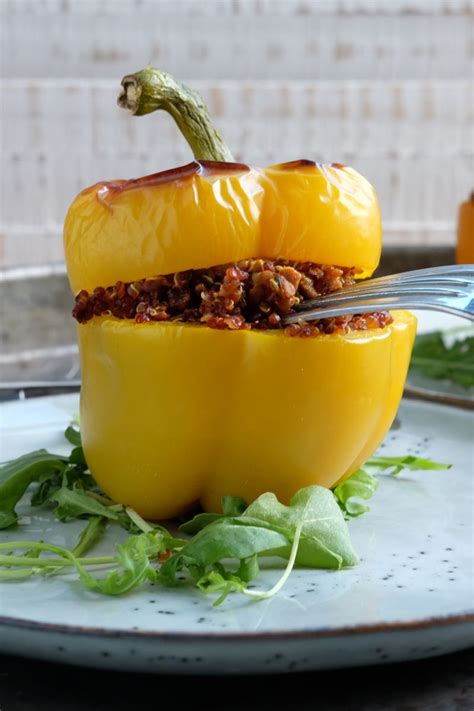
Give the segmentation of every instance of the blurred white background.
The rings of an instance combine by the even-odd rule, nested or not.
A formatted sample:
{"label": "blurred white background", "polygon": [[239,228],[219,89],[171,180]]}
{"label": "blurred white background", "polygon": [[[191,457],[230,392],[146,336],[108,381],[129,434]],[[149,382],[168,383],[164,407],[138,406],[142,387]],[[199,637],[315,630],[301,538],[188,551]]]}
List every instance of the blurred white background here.
{"label": "blurred white background", "polygon": [[192,155],[169,117],[160,113],[137,119],[115,106],[121,77],[150,63],[171,72],[201,92],[236,159],[260,165],[300,158],[346,162],[365,174],[377,187],[382,206],[386,245],[454,244],[457,206],[472,189],[474,169],[473,36],[474,5],[468,0],[1,0],[1,116],[2,132],[1,169],[0,267],[62,263],[62,223],[68,205],[81,188],[100,179],[135,177],[189,161]]}

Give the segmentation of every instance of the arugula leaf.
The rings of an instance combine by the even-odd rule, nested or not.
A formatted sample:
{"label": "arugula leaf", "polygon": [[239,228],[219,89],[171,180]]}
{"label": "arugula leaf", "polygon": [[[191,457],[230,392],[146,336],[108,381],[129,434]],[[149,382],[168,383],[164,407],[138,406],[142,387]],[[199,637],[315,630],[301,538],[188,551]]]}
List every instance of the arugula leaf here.
{"label": "arugula leaf", "polygon": [[39,506],[51,502],[59,503],[54,512],[60,520],[65,520],[83,515],[97,515],[116,520],[118,516],[108,506],[114,502],[107,499],[102,493],[88,470],[82,447],[79,430],[69,427],[65,431],[66,438],[75,445],[68,457],[49,453],[45,450],[39,450],[22,456],[0,467],[0,529],[7,528],[15,523],[19,519],[14,509],[30,485],[35,481],[39,485],[32,493],[30,501],[32,506]]}
{"label": "arugula leaf", "polygon": [[82,446],[76,446],[71,452],[69,456],[69,463],[76,465],[85,471],[88,467],[86,462],[85,457]]}
{"label": "arugula leaf", "polygon": [[73,445],[76,447],[82,446],[80,431],[76,428],[71,425],[67,427],[64,433],[65,438]]}
{"label": "arugula leaf", "polygon": [[[356,564],[358,559],[352,547],[346,523],[333,495],[329,490],[318,486],[310,486],[297,492],[288,506],[281,504],[273,493],[263,494],[244,511],[242,515],[225,517],[212,521],[198,532],[178,553],[165,562],[160,571],[160,580],[168,584],[175,584],[179,581],[178,573],[186,571],[195,579],[199,588],[219,592],[225,597],[232,589],[239,589],[258,572],[257,556],[277,556],[290,560],[294,554],[294,563],[315,568],[339,568]],[[226,569],[222,563],[227,559],[241,561],[238,571]],[[299,527],[298,544],[293,552],[292,545]]]}
{"label": "arugula leaf", "polygon": [[288,539],[284,534],[272,529],[258,521],[252,521],[249,526],[238,518],[230,518],[218,521],[209,525],[193,537],[183,548],[181,553],[193,559],[195,564],[203,568],[228,558],[240,560],[246,559],[257,554],[268,554],[288,545]]}
{"label": "arugula leaf", "polygon": [[359,500],[369,500],[374,494],[378,486],[378,481],[376,477],[363,469],[359,469],[350,477],[333,489],[333,493],[337,500],[340,507],[346,518],[353,518],[361,515],[371,509]]}
{"label": "arugula leaf", "polygon": [[222,514],[214,513],[198,513],[190,520],[183,523],[179,526],[179,530],[190,535],[194,535],[211,524],[221,520],[226,517]]}
{"label": "arugula leaf", "polygon": [[474,386],[474,334],[471,329],[462,329],[471,334],[464,338],[455,340],[449,347],[446,343],[445,338],[449,333],[444,334],[439,331],[418,335],[415,341],[410,366],[429,377],[437,379],[447,379],[466,388]]}
{"label": "arugula leaf", "polygon": [[190,520],[180,525],[179,529],[188,534],[194,535],[202,529],[212,523],[226,517],[232,517],[241,516],[247,505],[245,501],[242,497],[234,496],[222,496],[222,506],[223,514],[213,513],[200,513],[196,515]]}
{"label": "arugula leaf", "polygon": [[106,518],[99,516],[91,516],[88,521],[87,524],[81,533],[78,542],[72,551],[73,555],[80,557],[89,551],[104,535],[106,528]]}
{"label": "arugula leaf", "polygon": [[63,471],[66,465],[67,458],[49,453],[45,450],[38,450],[11,461],[0,467],[0,529],[4,529],[14,524],[18,518],[15,509],[16,505],[30,485],[34,481],[42,482]]}
{"label": "arugula leaf", "polygon": [[224,569],[222,571],[213,569],[196,581],[196,587],[203,592],[210,594],[214,593],[220,596],[214,601],[213,606],[220,606],[231,592],[237,592],[245,594],[247,590],[246,583],[240,576]]}
{"label": "arugula leaf", "polygon": [[237,573],[239,579],[247,583],[256,578],[260,571],[258,559],[258,554],[254,554],[253,556],[241,560]]}
{"label": "arugula leaf", "polygon": [[376,492],[378,485],[378,479],[370,472],[385,472],[394,476],[406,469],[411,471],[428,470],[443,470],[448,469],[452,466],[409,455],[394,457],[388,457],[374,456],[365,462],[362,469],[358,470],[346,480],[332,490],[346,519],[357,517],[371,509],[360,500],[369,500]]}
{"label": "arugula leaf", "polygon": [[137,536],[130,536],[125,543],[116,545],[117,557],[117,569],[111,571],[103,578],[97,578],[93,576],[82,567],[78,568],[81,582],[89,589],[109,595],[120,595],[140,586],[146,581],[155,581],[157,577],[157,571],[151,566],[151,560],[158,557],[159,553],[165,553],[165,548],[162,532],[143,533]]}
{"label": "arugula leaf", "polygon": [[[108,595],[120,595],[140,586],[147,580],[154,581],[158,573],[151,563],[166,551],[163,534],[157,530],[152,532],[129,537],[125,543],[116,545],[116,555],[91,558],[81,558],[67,548],[40,542],[22,541],[0,544],[0,550],[14,551],[27,548],[27,555],[0,555],[0,566],[8,568],[0,572],[0,580],[12,580],[42,573],[49,573],[63,568],[74,567],[78,573],[80,580],[86,588]],[[115,565],[114,569],[110,570],[104,577],[94,577],[85,568],[92,565]],[[56,557],[40,557],[41,552],[53,553]],[[33,559],[30,554],[33,551],[40,555]],[[19,571],[10,569],[18,567],[24,568]]]}
{"label": "arugula leaf", "polygon": [[374,456],[368,459],[363,466],[365,469],[370,468],[385,472],[390,469],[390,475],[396,475],[405,469],[413,471],[426,470],[445,470],[450,469],[452,465],[432,461],[427,459],[421,458],[411,455],[392,457]]}
{"label": "arugula leaf", "polygon": [[[182,530],[195,536],[189,540],[177,539],[163,526],[145,520],[130,507],[114,504],[98,487],[87,467],[78,429],[69,426],[64,435],[74,447],[67,458],[40,450],[7,463],[0,470],[0,528],[12,525],[18,519],[14,508],[31,483],[38,484],[30,499],[33,505],[55,504],[54,513],[61,520],[86,517],[88,521],[73,550],[41,542],[19,542],[0,545],[0,580],[14,580],[40,574],[55,574],[73,568],[86,588],[103,594],[114,595],[123,594],[148,582],[175,585],[183,581],[202,590],[220,595],[214,604],[220,604],[230,592],[237,591],[255,599],[271,598],[282,588],[295,565],[336,569],[357,564],[358,559],[353,549],[345,520],[358,516],[369,509],[363,502],[373,495],[377,487],[376,471],[397,474],[404,469],[412,470],[445,469],[450,466],[411,456],[395,457],[373,457],[358,471],[332,491],[318,486],[309,486],[297,492],[286,507],[271,493],[264,494],[247,507],[242,497],[227,496],[222,499],[222,514],[201,513],[181,526]],[[260,557],[281,557],[289,562],[271,590],[250,590],[247,584],[258,576]],[[121,526],[131,533],[125,543],[116,545],[116,555],[96,557],[84,556],[103,536],[109,522]],[[97,577],[88,572],[87,567],[109,566],[105,576]],[[20,549],[27,549],[23,555],[17,554]]]}
{"label": "arugula leaf", "polygon": [[114,520],[118,520],[118,512],[111,507],[108,507],[87,494],[76,489],[70,489],[63,486],[48,499],[58,504],[55,510],[55,515],[62,521],[64,521],[84,515],[91,515],[103,517]]}
{"label": "arugula leaf", "polygon": [[214,602],[214,606],[221,604],[230,592],[236,590],[244,594],[257,600],[267,599],[272,597],[278,593],[284,585],[289,577],[294,567],[304,522],[300,521],[296,528],[295,534],[287,566],[277,582],[270,590],[264,591],[253,591],[245,587],[244,582],[246,582],[239,577],[240,567],[237,575],[229,574],[228,571],[214,570],[201,578],[197,583],[198,588],[207,592],[221,592],[220,597]]}
{"label": "arugula leaf", "polygon": [[63,480],[64,472],[67,468],[66,464],[65,470],[57,472],[43,481],[39,483],[35,490],[31,493],[30,506],[40,506],[46,503],[51,495],[63,486]]}
{"label": "arugula leaf", "polygon": [[223,496],[222,501],[223,515],[229,517],[235,517],[240,516],[244,512],[247,507],[247,503],[242,497],[238,496]]}
{"label": "arugula leaf", "polygon": [[221,562],[228,559],[244,561],[240,569],[244,576],[244,582],[248,582],[249,575],[255,570],[255,562],[252,566],[248,561],[259,554],[269,555],[272,551],[287,547],[289,542],[286,536],[257,521],[255,525],[247,525],[241,518],[223,518],[209,524],[184,545],[180,551],[168,559],[162,566],[159,572],[159,580],[166,585],[175,585],[180,583],[179,573],[187,572],[194,581],[202,580],[211,569],[216,569],[223,575],[227,572]]}
{"label": "arugula leaf", "polygon": [[[242,517],[262,521],[285,534],[289,541],[293,541],[298,526],[302,521],[303,525],[296,560],[298,565],[316,568],[340,568],[357,564],[358,558],[353,548],[346,522],[332,492],[322,487],[314,485],[300,489],[292,498],[288,507],[280,503],[273,493],[266,493],[257,498],[246,510]],[[288,559],[291,551],[291,544],[286,547],[272,553]]]}

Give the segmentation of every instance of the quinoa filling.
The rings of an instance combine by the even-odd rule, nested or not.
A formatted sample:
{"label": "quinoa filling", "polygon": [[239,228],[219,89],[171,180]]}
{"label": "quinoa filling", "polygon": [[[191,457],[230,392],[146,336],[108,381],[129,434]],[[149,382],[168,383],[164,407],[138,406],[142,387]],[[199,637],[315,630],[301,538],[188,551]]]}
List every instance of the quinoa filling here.
{"label": "quinoa filling", "polygon": [[92,294],[82,289],[76,297],[72,316],[80,323],[85,323],[95,316],[112,315],[121,319],[132,319],[137,323],[164,321],[200,323],[212,328],[237,330],[244,329],[283,329],[290,336],[314,336],[320,334],[346,333],[350,331],[384,327],[394,321],[388,311],[341,316],[310,322],[301,321],[284,327],[281,322],[283,317],[294,312],[297,305],[354,284],[357,270],[352,268],[279,260],[250,259],[234,263],[203,269],[182,271],[162,276],[151,277],[128,283],[119,281],[113,286],[95,288]]}

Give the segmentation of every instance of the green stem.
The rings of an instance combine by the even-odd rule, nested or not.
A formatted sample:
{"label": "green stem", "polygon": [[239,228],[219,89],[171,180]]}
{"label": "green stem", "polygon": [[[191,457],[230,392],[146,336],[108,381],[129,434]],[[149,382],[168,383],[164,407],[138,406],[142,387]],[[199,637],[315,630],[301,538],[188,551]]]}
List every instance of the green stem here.
{"label": "green stem", "polygon": [[31,568],[21,570],[10,570],[4,571],[0,570],[0,580],[13,580],[24,579],[33,575],[34,575],[34,570]]}
{"label": "green stem", "polygon": [[132,508],[127,506],[124,510],[134,524],[144,533],[153,532],[153,527],[147,522]]}
{"label": "green stem", "polygon": [[122,91],[118,98],[118,106],[127,109],[134,115],[144,115],[160,109],[167,111],[174,119],[180,130],[190,146],[196,159],[201,160],[231,162],[235,161],[232,154],[219,133],[212,123],[206,106],[198,93],[173,79],[170,75],[158,69],[147,68],[133,74],[125,76],[122,80]]}
{"label": "green stem", "polygon": [[296,528],[288,563],[282,575],[274,586],[269,591],[256,591],[245,589],[244,588],[243,593],[248,596],[258,600],[269,599],[278,593],[285,584],[289,577],[294,567],[298,550],[300,540],[304,523],[304,521],[300,521]]}
{"label": "green stem", "polygon": [[111,564],[117,561],[115,556],[90,557],[76,558],[75,562],[64,559],[29,557],[24,556],[20,557],[0,554],[0,567],[67,567],[74,566],[76,561],[81,565],[102,565]]}
{"label": "green stem", "polygon": [[[75,567],[80,576],[86,578],[90,575],[85,570],[84,565],[93,561],[96,565],[98,559],[88,558],[79,559],[75,557],[71,551],[65,548],[47,543],[27,541],[14,541],[9,543],[0,544],[0,550],[11,550],[28,548],[32,550],[43,551],[54,553],[61,559],[65,559],[70,565]],[[103,557],[100,564],[112,563],[117,561],[115,557]],[[53,559],[39,559],[47,561],[46,569],[57,562]],[[34,558],[29,558],[30,567]],[[11,560],[7,564],[3,563],[3,565],[12,565]],[[31,573],[34,574],[34,567],[31,567]]]}
{"label": "green stem", "polygon": [[108,507],[109,509],[114,510],[119,510],[124,507],[121,505],[117,505],[108,497],[101,495],[89,490],[83,492],[88,496]]}

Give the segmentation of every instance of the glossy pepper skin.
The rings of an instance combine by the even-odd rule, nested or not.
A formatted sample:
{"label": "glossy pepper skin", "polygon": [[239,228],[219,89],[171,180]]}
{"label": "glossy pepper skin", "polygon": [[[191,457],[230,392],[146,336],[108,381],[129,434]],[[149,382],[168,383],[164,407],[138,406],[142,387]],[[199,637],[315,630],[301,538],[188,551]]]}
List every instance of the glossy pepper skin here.
{"label": "glossy pepper skin", "polygon": [[84,190],[71,205],[65,223],[65,250],[70,282],[75,294],[81,289],[92,291],[95,287],[113,285],[118,279],[127,282],[150,276],[213,266],[255,257],[281,258],[361,268],[361,276],[370,276],[379,262],[381,247],[381,223],[378,202],[373,188],[365,178],[347,166],[318,164],[311,161],[297,161],[267,168],[255,168],[240,164],[196,161],[189,165],[131,181],[103,182]]}
{"label": "glossy pepper skin", "polygon": [[461,204],[459,208],[458,217],[456,252],[456,262],[459,264],[470,264],[474,263],[474,190],[468,199]]}
{"label": "glossy pepper skin", "polygon": [[273,491],[286,504],[297,489],[315,483],[330,487],[357,468],[379,444],[393,420],[401,396],[415,329],[414,317],[400,311],[392,324],[380,330],[309,338],[291,338],[278,331],[220,331],[197,325],[154,322],[147,324],[101,317],[78,327],[83,381],[81,396],[81,431],[87,461],[97,481],[113,499],[130,505],[147,518],[168,518],[182,513],[198,500],[207,511],[219,511],[222,495],[238,494],[249,502],[264,491]]}
{"label": "glossy pepper skin", "polygon": [[[199,501],[207,511],[219,511],[222,495],[240,495],[249,502],[264,491],[272,491],[286,504],[297,489],[313,483],[330,487],[357,469],[381,442],[395,415],[402,393],[416,328],[414,316],[398,311],[392,324],[382,329],[293,339],[282,331],[216,330],[203,325],[169,322],[140,324],[103,315],[77,327],[82,373],[81,406],[81,433],[86,458],[96,480],[114,500],[132,506],[144,517],[165,519],[181,514]],[[178,169],[136,180],[100,183],[82,192],[72,204],[65,222],[65,251],[72,292],[182,270],[212,266],[254,257],[277,258],[358,267],[361,275],[370,275],[378,263],[381,245],[380,215],[376,195],[369,183],[349,167],[301,161],[260,170],[236,163],[199,161]]]}

